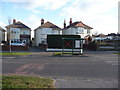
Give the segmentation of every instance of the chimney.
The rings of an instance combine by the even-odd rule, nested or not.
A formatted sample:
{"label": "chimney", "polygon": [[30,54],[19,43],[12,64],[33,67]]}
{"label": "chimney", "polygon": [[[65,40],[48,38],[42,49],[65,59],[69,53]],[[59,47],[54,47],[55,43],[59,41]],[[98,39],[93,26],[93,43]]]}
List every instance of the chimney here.
{"label": "chimney", "polygon": [[44,24],[44,19],[41,19],[41,25]]}
{"label": "chimney", "polygon": [[64,28],[66,28],[66,22],[64,18]]}
{"label": "chimney", "polygon": [[17,23],[16,22],[15,18],[14,20],[13,18],[13,24]]}
{"label": "chimney", "polygon": [[72,18],[70,18],[70,21],[69,23],[71,26],[72,22]]}

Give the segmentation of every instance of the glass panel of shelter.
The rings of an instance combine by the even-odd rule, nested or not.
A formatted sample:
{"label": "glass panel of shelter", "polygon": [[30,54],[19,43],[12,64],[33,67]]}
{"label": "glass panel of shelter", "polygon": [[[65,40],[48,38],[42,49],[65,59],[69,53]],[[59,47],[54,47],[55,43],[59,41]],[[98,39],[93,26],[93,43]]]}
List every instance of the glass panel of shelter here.
{"label": "glass panel of shelter", "polygon": [[[65,54],[63,53],[67,51],[65,49],[69,49],[68,53],[69,52],[72,52],[73,55],[76,55],[83,54],[83,46],[82,48],[83,43],[83,39],[75,38],[62,38],[63,40],[62,44],[63,42],[62,54]],[[79,53],[74,53],[74,52],[78,52]],[[68,47],[69,47],[70,48],[68,48]],[[71,50],[70,51],[70,49],[71,49]]]}

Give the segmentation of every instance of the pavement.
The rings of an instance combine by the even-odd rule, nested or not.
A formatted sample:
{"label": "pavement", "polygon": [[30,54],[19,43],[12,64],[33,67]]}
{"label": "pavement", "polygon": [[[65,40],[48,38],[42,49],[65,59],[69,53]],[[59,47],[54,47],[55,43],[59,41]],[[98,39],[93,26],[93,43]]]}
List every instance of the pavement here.
{"label": "pavement", "polygon": [[56,81],[55,83],[55,87],[58,88],[118,88],[118,55],[116,54],[112,54],[115,52],[113,51],[85,51],[83,55],[73,55],[75,56],[69,55],[59,56],[55,56],[51,55],[54,53],[50,52],[40,51],[35,51],[30,55],[26,56],[12,57],[2,57],[2,73],[5,75],[22,75],[35,76],[46,77],[54,79]]}

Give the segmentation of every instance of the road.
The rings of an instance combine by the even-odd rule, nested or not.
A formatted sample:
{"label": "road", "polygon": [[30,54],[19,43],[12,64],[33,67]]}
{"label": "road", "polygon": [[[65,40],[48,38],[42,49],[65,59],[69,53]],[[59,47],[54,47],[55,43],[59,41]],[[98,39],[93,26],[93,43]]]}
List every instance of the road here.
{"label": "road", "polygon": [[26,75],[33,76],[48,77],[53,79],[56,80],[55,85],[55,87],[60,88],[117,88],[118,86],[118,56],[117,54],[113,54],[113,52],[103,51],[97,52],[99,51],[91,51],[83,52],[85,53],[81,56],[74,56],[70,55],[60,56],[52,56],[52,53],[50,52],[46,52],[42,51],[44,52],[33,52],[32,54],[28,56],[10,57],[3,57],[2,62],[2,69],[3,74],[8,75]]}

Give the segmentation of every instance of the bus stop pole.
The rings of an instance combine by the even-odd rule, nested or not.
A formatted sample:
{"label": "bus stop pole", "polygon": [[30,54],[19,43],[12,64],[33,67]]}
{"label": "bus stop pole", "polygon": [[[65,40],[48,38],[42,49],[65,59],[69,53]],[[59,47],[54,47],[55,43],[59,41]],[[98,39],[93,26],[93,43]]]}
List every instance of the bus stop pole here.
{"label": "bus stop pole", "polygon": [[73,52],[74,44],[74,39],[72,39],[72,54],[73,56]]}
{"label": "bus stop pole", "polygon": [[64,53],[64,39],[62,37],[62,56]]}
{"label": "bus stop pole", "polygon": [[83,54],[83,40],[79,40],[82,42],[80,42],[81,46],[81,54]]}

